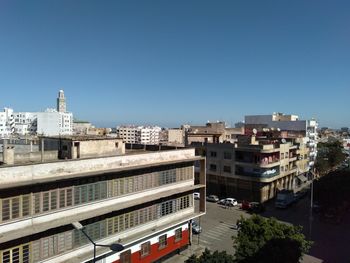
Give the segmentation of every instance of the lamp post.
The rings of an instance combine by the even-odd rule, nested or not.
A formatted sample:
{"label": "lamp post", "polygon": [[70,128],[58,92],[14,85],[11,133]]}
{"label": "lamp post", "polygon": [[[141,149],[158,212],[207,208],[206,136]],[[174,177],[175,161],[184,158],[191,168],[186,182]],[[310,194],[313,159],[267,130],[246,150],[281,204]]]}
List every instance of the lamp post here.
{"label": "lamp post", "polygon": [[312,176],[311,185],[311,191],[310,204],[310,208],[309,225],[309,238],[311,238],[312,232],[312,228],[313,214],[313,210],[314,188],[314,181],[316,176],[315,175],[315,168],[312,172],[311,170],[310,172]]}
{"label": "lamp post", "polygon": [[117,252],[124,250],[124,246],[120,244],[114,244],[114,243],[110,245],[104,245],[95,243],[92,239],[85,231],[85,227],[79,222],[73,222],[72,224],[76,230],[78,230],[82,232],[94,246],[94,252],[93,263],[97,262],[96,261],[96,248],[97,246],[102,247],[107,247],[111,250]]}

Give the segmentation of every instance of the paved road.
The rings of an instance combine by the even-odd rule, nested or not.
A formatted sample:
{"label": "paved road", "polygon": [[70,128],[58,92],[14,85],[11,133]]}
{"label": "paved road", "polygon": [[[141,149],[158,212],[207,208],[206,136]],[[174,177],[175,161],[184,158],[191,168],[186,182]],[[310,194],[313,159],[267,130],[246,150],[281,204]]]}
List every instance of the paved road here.
{"label": "paved road", "polygon": [[237,231],[233,229],[234,226],[241,215],[248,216],[245,212],[236,207],[229,208],[225,209],[225,207],[214,203],[207,202],[207,214],[200,219],[200,224],[202,228],[202,234],[194,236],[194,242],[198,245],[198,239],[201,246],[210,248],[210,250],[217,250],[221,251],[224,250],[232,254],[234,253],[232,236],[237,234]]}
{"label": "paved road", "polygon": [[[309,254],[305,256],[301,263],[350,263],[350,214],[348,214],[340,225],[334,225],[320,221],[318,215],[314,215],[312,221],[310,221],[310,204],[309,197],[306,197],[287,209],[276,209],[273,202],[268,203],[265,212],[261,215],[265,217],[275,217],[280,221],[303,226],[303,231],[307,238],[314,240],[314,244]],[[220,251],[224,250],[232,254],[234,253],[232,237],[238,233],[233,227],[238,219],[242,216],[246,217],[250,216],[246,212],[239,209],[238,207],[227,209],[217,204],[207,202],[207,214],[200,219],[200,224],[202,228],[202,234],[193,236],[193,245],[186,251],[166,261],[166,263],[171,263],[184,262],[188,256],[194,253],[198,255],[207,247],[212,251],[218,250]]]}
{"label": "paved road", "polygon": [[350,263],[350,213],[348,213],[339,225],[322,222],[317,214],[310,215],[310,202],[309,197],[306,197],[290,207],[283,210],[275,209],[272,202],[268,204],[266,212],[261,215],[267,217],[274,217],[281,221],[297,225],[303,226],[303,231],[306,237],[314,242],[309,254],[315,258],[319,259],[323,262],[328,263]]}

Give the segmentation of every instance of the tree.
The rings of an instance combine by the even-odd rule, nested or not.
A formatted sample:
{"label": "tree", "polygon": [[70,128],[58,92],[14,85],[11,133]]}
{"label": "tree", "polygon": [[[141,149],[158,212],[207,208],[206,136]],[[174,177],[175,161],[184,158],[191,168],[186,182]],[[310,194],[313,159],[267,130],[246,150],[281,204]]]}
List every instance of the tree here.
{"label": "tree", "polygon": [[254,215],[248,219],[240,218],[241,226],[237,237],[233,237],[235,250],[235,258],[239,263],[262,262],[260,263],[271,262],[280,262],[297,263],[304,253],[308,252],[311,246],[312,242],[306,240],[304,235],[301,233],[302,227],[284,224],[277,221],[276,219],[272,218],[267,219],[257,215]]}
{"label": "tree", "polygon": [[186,263],[235,263],[234,258],[233,256],[226,253],[226,251],[220,251],[222,252],[215,251],[212,253],[206,248],[204,252],[198,257],[194,255],[190,256],[185,262]]}
{"label": "tree", "polygon": [[335,167],[345,160],[346,155],[344,154],[342,150],[343,150],[342,144],[338,141],[330,141],[332,142],[320,143],[318,145],[318,153],[315,165],[316,169],[318,170],[321,175],[327,174],[333,167]]}

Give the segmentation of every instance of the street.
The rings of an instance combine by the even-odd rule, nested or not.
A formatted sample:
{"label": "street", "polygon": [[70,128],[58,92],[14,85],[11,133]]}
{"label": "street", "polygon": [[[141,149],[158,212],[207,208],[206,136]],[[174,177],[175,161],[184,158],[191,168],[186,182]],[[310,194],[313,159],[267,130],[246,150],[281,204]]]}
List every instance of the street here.
{"label": "street", "polygon": [[[266,204],[266,211],[260,215],[267,217],[274,217],[280,221],[303,226],[303,232],[307,238],[313,240],[314,243],[308,255],[305,255],[302,261],[304,263],[317,263],[321,262],[332,263],[348,263],[350,258],[348,251],[350,240],[350,214],[346,215],[342,223],[337,225],[321,222],[317,214],[312,216],[312,220],[310,220],[310,201],[308,196],[305,197],[286,209],[275,209],[273,200]],[[206,247],[213,251],[217,250],[221,251],[224,250],[231,254],[234,254],[233,241],[231,237],[237,234],[237,230],[233,229],[236,222],[242,215],[245,217],[251,216],[237,207],[226,208],[215,203],[211,203],[207,202],[207,213],[198,221],[202,228],[202,233],[198,235],[193,235],[193,243],[186,255],[188,256],[192,253],[200,254]],[[176,256],[166,261],[167,263],[178,262],[183,262],[185,259],[186,252],[182,252],[181,260]]]}

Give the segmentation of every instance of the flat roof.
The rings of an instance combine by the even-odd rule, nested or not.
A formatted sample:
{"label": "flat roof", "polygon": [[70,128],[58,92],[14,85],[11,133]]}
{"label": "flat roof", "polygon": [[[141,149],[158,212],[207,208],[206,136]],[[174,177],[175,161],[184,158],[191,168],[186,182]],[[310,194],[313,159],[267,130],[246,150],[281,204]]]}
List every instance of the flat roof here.
{"label": "flat roof", "polygon": [[65,140],[78,141],[82,141],[99,140],[116,140],[116,139],[120,140],[123,138],[117,137],[113,137],[94,135],[66,135],[62,136],[42,136],[39,138],[48,139],[54,139]]}

